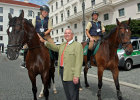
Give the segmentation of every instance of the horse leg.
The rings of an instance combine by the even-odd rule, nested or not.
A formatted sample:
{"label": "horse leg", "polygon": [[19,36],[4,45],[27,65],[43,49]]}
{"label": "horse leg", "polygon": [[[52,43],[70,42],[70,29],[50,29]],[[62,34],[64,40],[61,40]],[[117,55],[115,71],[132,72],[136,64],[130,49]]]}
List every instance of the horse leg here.
{"label": "horse leg", "polygon": [[40,98],[44,96],[43,92],[44,88],[44,87],[43,83],[42,86],[41,91],[39,95]]}
{"label": "horse leg", "polygon": [[53,93],[56,94],[57,92],[54,79],[54,74],[52,78],[51,76],[53,83],[52,82],[53,85]]}
{"label": "horse leg", "polygon": [[122,99],[122,94],[120,90],[120,86],[118,77],[119,73],[118,66],[115,67],[115,68],[111,70],[113,76],[114,82],[116,87],[118,100],[122,100],[123,98]]}
{"label": "horse leg", "polygon": [[97,91],[98,100],[101,100],[101,92],[102,84],[102,80],[104,68],[102,67],[98,67],[98,93]]}
{"label": "horse leg", "polygon": [[32,83],[32,91],[34,96],[34,100],[37,100],[37,96],[36,95],[37,91],[36,82],[36,75],[35,75],[32,73],[28,71],[28,74],[30,79]]}
{"label": "horse leg", "polygon": [[85,83],[85,87],[89,87],[89,85],[87,80],[87,76],[88,68],[86,65],[83,71],[84,71],[84,77]]}
{"label": "horse leg", "polygon": [[42,79],[44,86],[44,88],[43,93],[45,97],[45,100],[48,100],[49,94],[49,89],[48,91],[49,83],[49,73],[48,75],[49,72],[45,73],[44,72],[43,76],[41,76],[43,80]]}

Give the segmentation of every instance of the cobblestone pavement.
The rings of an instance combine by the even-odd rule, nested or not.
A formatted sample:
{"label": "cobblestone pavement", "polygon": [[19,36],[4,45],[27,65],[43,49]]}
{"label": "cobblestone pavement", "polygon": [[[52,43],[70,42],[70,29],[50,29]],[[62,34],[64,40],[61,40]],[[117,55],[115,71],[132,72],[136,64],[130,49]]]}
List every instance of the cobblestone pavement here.
{"label": "cobblestone pavement", "polygon": [[[0,55],[0,100],[33,100],[33,97],[31,87],[31,83],[28,77],[27,70],[25,69],[20,68],[21,59],[19,59],[15,61],[9,61],[6,57],[5,55]],[[97,95],[96,97],[97,90],[98,88],[97,89],[98,84],[97,83],[97,79],[89,76],[88,79],[90,86],[90,88],[85,88],[84,86],[84,82],[83,75],[81,75],[81,83],[83,87],[83,89],[84,90],[80,91],[80,100],[97,100]],[[117,100],[115,87],[113,82],[110,82],[103,80],[102,96],[103,100]],[[140,74],[138,70],[140,69],[140,68],[136,68],[128,72],[124,71],[120,71],[120,80],[123,81],[124,81],[137,84],[138,85],[140,84],[140,80],[139,76]],[[124,100],[140,100],[140,89],[136,89],[134,88],[128,87],[121,85],[121,89],[123,96]],[[50,91],[49,100],[66,100],[64,92],[60,79],[60,77],[58,77],[57,69],[56,67],[56,71],[55,75],[56,75],[55,79],[56,83],[56,87],[58,92],[57,94],[53,94],[53,92],[51,88]],[[37,79],[38,95],[41,89],[41,83],[40,76],[38,76]],[[104,76],[110,78],[112,78],[112,74],[108,71],[105,71]],[[91,74],[93,73],[95,74],[97,73],[96,68],[93,68],[89,70],[90,75]],[[46,100],[43,98],[38,98],[38,100]]]}

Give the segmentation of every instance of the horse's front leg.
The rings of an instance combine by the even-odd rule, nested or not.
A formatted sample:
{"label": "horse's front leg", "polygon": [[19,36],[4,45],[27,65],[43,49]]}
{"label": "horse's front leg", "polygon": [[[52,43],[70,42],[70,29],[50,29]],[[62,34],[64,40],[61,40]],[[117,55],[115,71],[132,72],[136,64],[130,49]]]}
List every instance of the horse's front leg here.
{"label": "horse's front leg", "polygon": [[36,97],[37,92],[36,81],[36,75],[33,74],[35,73],[33,73],[29,71],[28,70],[28,74],[32,84],[32,91],[34,96],[34,100],[37,100],[37,95]]}
{"label": "horse's front leg", "polygon": [[57,92],[54,79],[54,75],[52,78],[53,84],[52,82],[53,86],[53,93],[56,94]]}
{"label": "horse's front leg", "polygon": [[44,88],[43,93],[45,97],[45,100],[48,100],[49,94],[49,90],[48,89],[51,83],[51,79],[49,79],[49,71],[45,71],[47,72],[43,73],[41,77],[42,77],[42,81],[44,85]]}
{"label": "horse's front leg", "polygon": [[99,66],[98,67],[98,93],[97,91],[98,100],[102,100],[101,97],[101,92],[102,84],[102,80],[104,68]]}
{"label": "horse's front leg", "polygon": [[85,87],[89,87],[89,85],[87,79],[88,68],[85,64],[85,67],[83,71],[84,71],[84,77],[85,83]]}
{"label": "horse's front leg", "polygon": [[39,95],[40,98],[44,96],[43,92],[44,88],[44,87],[43,83],[42,86],[41,91]]}
{"label": "horse's front leg", "polygon": [[119,73],[118,66],[115,67],[115,68],[111,70],[113,76],[114,82],[116,87],[118,100],[123,100],[121,91],[120,90],[120,86],[118,77]]}

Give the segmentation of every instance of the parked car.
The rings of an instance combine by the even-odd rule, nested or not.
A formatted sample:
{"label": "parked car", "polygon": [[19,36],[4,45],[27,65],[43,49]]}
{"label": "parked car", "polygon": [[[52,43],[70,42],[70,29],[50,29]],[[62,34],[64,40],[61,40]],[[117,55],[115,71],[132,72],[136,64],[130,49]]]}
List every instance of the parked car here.
{"label": "parked car", "polygon": [[121,48],[118,49],[117,52],[119,60],[119,67],[123,67],[124,69],[128,71],[128,70],[132,70],[130,69],[135,65],[136,65],[140,64],[140,38],[134,38],[130,40],[132,41],[131,42],[133,47],[133,51],[131,55],[126,55],[124,50]]}

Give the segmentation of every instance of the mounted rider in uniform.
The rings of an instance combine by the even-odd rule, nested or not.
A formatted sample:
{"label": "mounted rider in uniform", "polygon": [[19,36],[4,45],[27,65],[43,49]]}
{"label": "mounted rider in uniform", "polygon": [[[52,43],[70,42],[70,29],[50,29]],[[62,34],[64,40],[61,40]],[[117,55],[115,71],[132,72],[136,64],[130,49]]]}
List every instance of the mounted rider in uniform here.
{"label": "mounted rider in uniform", "polygon": [[88,22],[87,26],[86,27],[86,33],[90,41],[89,44],[87,56],[87,63],[88,61],[87,65],[89,69],[90,67],[91,69],[90,58],[93,52],[93,48],[94,42],[98,40],[102,34],[103,33],[105,32],[105,28],[102,22],[100,21],[98,21],[98,17],[99,15],[97,11],[93,11],[92,16],[92,21]]}

